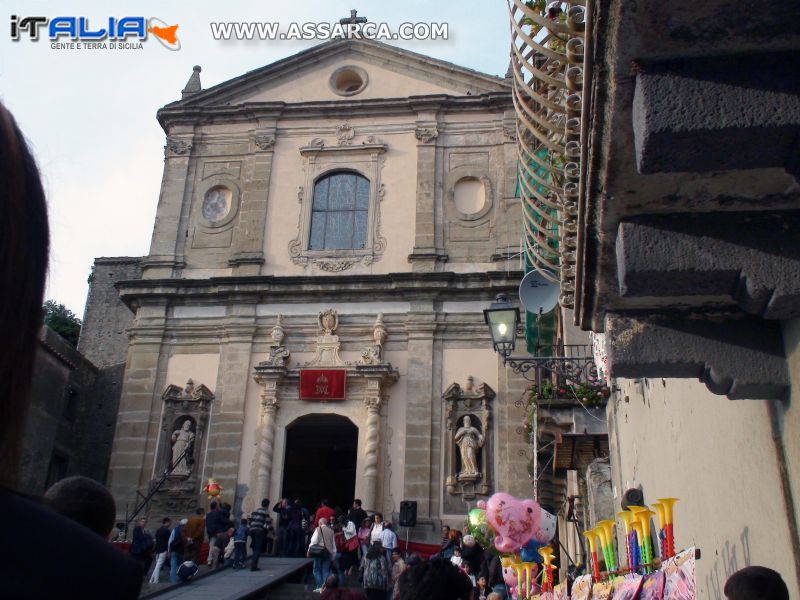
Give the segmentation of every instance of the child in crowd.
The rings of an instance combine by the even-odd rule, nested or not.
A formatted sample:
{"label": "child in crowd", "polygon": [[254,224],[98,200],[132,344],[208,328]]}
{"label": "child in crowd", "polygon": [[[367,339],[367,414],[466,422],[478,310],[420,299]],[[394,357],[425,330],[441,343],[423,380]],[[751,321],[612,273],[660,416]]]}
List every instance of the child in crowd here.
{"label": "child in crowd", "polygon": [[234,535],[234,558],[233,569],[244,568],[246,556],[246,545],[248,533],[248,521],[246,518],[242,518],[239,526]]}

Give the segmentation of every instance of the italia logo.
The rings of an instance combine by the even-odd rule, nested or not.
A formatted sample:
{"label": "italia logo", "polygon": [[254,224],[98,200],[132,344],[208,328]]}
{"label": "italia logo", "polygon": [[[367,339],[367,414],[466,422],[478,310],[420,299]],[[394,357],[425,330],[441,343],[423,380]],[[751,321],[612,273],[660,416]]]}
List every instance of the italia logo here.
{"label": "italia logo", "polygon": [[57,42],[66,39],[76,42],[129,42],[139,43],[147,40],[150,34],[167,49],[175,51],[182,47],[177,36],[178,24],[170,24],[156,17],[147,18],[139,16],[109,17],[103,20],[90,22],[88,17],[60,16],[50,18],[42,16],[22,17],[11,15],[10,26],[11,40],[16,41],[27,38],[32,41],[38,41],[43,31],[51,42]]}

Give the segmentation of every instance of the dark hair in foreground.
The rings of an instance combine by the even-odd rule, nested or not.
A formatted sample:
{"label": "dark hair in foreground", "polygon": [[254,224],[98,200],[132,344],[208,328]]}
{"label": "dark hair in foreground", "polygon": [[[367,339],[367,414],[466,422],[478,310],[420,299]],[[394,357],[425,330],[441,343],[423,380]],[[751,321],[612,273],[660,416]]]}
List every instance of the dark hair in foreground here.
{"label": "dark hair in foreground", "polygon": [[729,577],[724,588],[724,593],[729,600],[789,600],[789,595],[787,587],[780,574],[769,568],[758,566],[752,566],[741,569]]}
{"label": "dark hair in foreground", "polygon": [[471,580],[449,561],[442,559],[432,559],[420,563],[404,571],[398,581],[400,600],[415,600],[423,598],[427,600],[469,600],[472,596],[472,587]]}
{"label": "dark hair in foreground", "polygon": [[74,476],[60,480],[48,489],[44,496],[45,503],[58,513],[75,521],[97,533],[103,538],[107,538],[114,526],[116,510],[115,502],[111,494],[102,484],[83,476]]}
{"label": "dark hair in foreground", "polygon": [[49,250],[49,234],[45,196],[36,164],[19,129],[10,113],[0,103],[0,212],[3,216],[0,220],[0,348],[0,485],[12,488],[16,485],[24,421],[26,416],[31,378],[38,341],[37,334],[43,319],[42,307]]}

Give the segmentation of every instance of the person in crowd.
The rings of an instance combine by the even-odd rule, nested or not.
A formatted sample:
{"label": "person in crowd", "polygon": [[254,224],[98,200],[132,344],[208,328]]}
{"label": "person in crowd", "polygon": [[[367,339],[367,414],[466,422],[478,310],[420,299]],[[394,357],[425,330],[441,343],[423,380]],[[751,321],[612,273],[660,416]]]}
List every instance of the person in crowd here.
{"label": "person in crowd", "polygon": [[104,539],[108,539],[115,524],[116,507],[113,497],[105,486],[94,480],[81,476],[72,476],[61,480],[52,485],[44,494],[43,499],[45,504],[60,514],[94,531]]}
{"label": "person in crowd", "polygon": [[365,600],[364,595],[358,590],[340,587],[339,578],[334,574],[328,576],[323,586],[321,594],[320,600]]}
{"label": "person in crowd", "polygon": [[220,514],[220,526],[218,531],[226,530],[234,526],[233,522],[231,519],[232,505],[226,502],[220,504],[219,510]]}
{"label": "person in crowd", "polygon": [[471,582],[473,588],[475,588],[477,584],[475,576],[473,573],[469,562],[463,561],[461,565],[462,571],[467,575]]}
{"label": "person in crowd", "polygon": [[184,543],[184,562],[192,562],[196,564],[199,560],[200,552],[203,543],[205,526],[204,509],[201,507],[197,507],[195,515],[189,518],[187,524],[182,528],[182,532]]}
{"label": "person in crowd", "polygon": [[313,559],[313,573],[315,578],[316,586],[315,592],[322,592],[322,587],[330,573],[331,562],[336,553],[334,532],[332,528],[328,526],[328,519],[323,516],[320,520],[311,537],[307,552],[307,556]]}
{"label": "person in crowd", "polygon": [[275,546],[276,536],[274,522],[267,505],[265,508],[265,517],[264,530],[265,534],[264,539],[264,547],[262,553],[268,555],[273,555]]}
{"label": "person in crowd", "polygon": [[331,520],[334,515],[335,511],[328,505],[328,500],[324,499],[320,501],[319,506],[314,516],[312,527],[316,528],[318,526],[320,518],[325,518],[329,523],[333,522]]}
{"label": "person in crowd", "polygon": [[485,578],[487,582],[487,586],[490,591],[497,592],[504,599],[506,595],[506,589],[503,574],[502,564],[499,556],[492,554],[486,553],[479,575]]}
{"label": "person in crowd", "polygon": [[388,564],[391,564],[391,553],[397,546],[397,537],[392,528],[392,524],[386,521],[383,525],[383,530],[381,536],[381,542],[385,552]]}
{"label": "person in crowd", "polygon": [[459,546],[455,546],[450,560],[453,565],[459,568],[463,567],[462,566],[463,560],[461,554],[461,549]]}
{"label": "person in crowd", "polygon": [[235,532],[234,539],[234,558],[233,569],[245,568],[246,552],[246,546],[248,534],[248,521],[246,518],[242,518],[238,527]]}
{"label": "person in crowd", "polygon": [[368,518],[367,512],[362,509],[362,503],[361,499],[356,498],[353,503],[349,511],[347,516],[348,520],[353,522],[356,526],[360,526],[363,521]]}
{"label": "person in crowd", "polygon": [[259,570],[258,563],[260,555],[264,551],[266,535],[266,527],[267,519],[271,519],[268,511],[269,503],[269,499],[262,499],[261,506],[251,513],[249,521],[249,528],[248,532],[251,538],[252,557],[250,571],[255,571]]}
{"label": "person in crowd", "polygon": [[491,593],[485,576],[478,576],[474,590],[474,600],[487,600],[487,596]]}
{"label": "person in crowd", "polygon": [[368,600],[386,600],[386,596],[390,586],[391,577],[390,570],[382,545],[380,541],[374,541],[370,546],[362,562],[361,567],[363,574],[363,586]]}
{"label": "person in crowd", "polygon": [[180,520],[178,525],[171,532],[168,542],[168,550],[170,561],[170,583],[178,583],[177,571],[178,566],[184,562],[184,538],[182,530],[189,521],[185,518]]}
{"label": "person in crowd", "polygon": [[424,598],[428,600],[471,600],[473,596],[473,588],[468,577],[448,560],[434,558],[408,569],[401,574],[399,581],[399,600],[414,600]]}
{"label": "person in crowd", "polygon": [[209,511],[206,515],[205,522],[206,533],[209,541],[209,551],[207,559],[208,566],[211,567],[212,563],[212,549],[214,542],[217,533],[223,529],[224,525],[224,515],[220,510],[216,501],[211,501],[209,507]]}
{"label": "person in crowd", "polygon": [[443,525],[441,530],[442,534],[441,541],[441,549],[443,550],[450,542],[450,527],[447,525]]}
{"label": "person in crowd", "polygon": [[732,574],[725,583],[724,592],[727,600],[790,600],[787,586],[778,572],[763,566],[748,566]]}
{"label": "person in crowd", "polygon": [[283,557],[288,556],[287,551],[287,541],[286,543],[287,530],[289,522],[290,506],[287,498],[284,498],[275,504],[272,510],[276,514],[275,527],[276,529],[275,544],[273,548],[273,554]]}
{"label": "person in crowd", "polygon": [[406,569],[406,565],[403,559],[399,548],[394,548],[391,553],[391,565],[390,588],[389,600],[393,599],[399,595],[398,581],[401,574]]}
{"label": "person in crowd", "polygon": [[150,585],[159,583],[160,576],[160,572],[166,560],[169,548],[169,540],[171,533],[171,519],[166,517],[162,520],[162,524],[155,534],[155,542],[154,551],[156,558],[155,564],[149,581]]}
{"label": "person in crowd", "polygon": [[354,567],[358,564],[359,541],[355,523],[346,516],[342,515],[339,522],[342,530],[343,546],[340,552],[340,567],[345,577],[351,575]]}
{"label": "person in crowd", "polygon": [[296,499],[293,503],[289,510],[289,522],[287,528],[287,556],[292,557],[301,557],[304,546],[304,536],[305,534],[303,525],[304,517],[304,509],[299,499]]}
{"label": "person in crowd", "polygon": [[469,563],[471,572],[473,575],[477,575],[480,571],[484,556],[484,551],[476,542],[474,536],[468,534],[463,536],[462,540],[461,555],[464,562]]}
{"label": "person in crowd", "polygon": [[488,600],[504,600],[504,596],[497,592],[490,592],[488,596],[485,598]]}
{"label": "person in crowd", "polygon": [[236,528],[230,527],[228,531],[228,542],[223,551],[223,566],[228,567],[232,567],[235,561],[235,536]]}
{"label": "person in crowd", "polygon": [[3,595],[9,598],[89,598],[113,595],[116,600],[132,600],[138,597],[143,580],[141,566],[89,529],[17,491],[24,424],[30,401],[29,395],[34,363],[39,347],[38,335],[42,322],[42,308],[48,259],[49,237],[46,200],[38,169],[24,137],[10,113],[0,103],[0,213],[0,310],[0,418],[0,514],[7,515],[0,537],[0,547],[6,549],[0,562],[0,578],[3,582]]}
{"label": "person in crowd", "polygon": [[145,528],[147,522],[147,518],[140,518],[133,530],[132,541],[129,551],[132,556],[141,563],[145,574],[148,573],[153,560],[153,555],[154,541],[152,536]]}
{"label": "person in crowd", "polygon": [[224,556],[225,550],[233,538],[234,530],[232,527],[227,530],[223,530],[218,532],[210,543],[209,553],[210,555],[209,563],[210,569],[215,569],[220,567],[224,561]]}
{"label": "person in crowd", "polygon": [[454,529],[450,529],[448,535],[448,540],[447,544],[443,546],[438,555],[442,558],[449,559],[453,556],[455,549],[460,547],[459,532]]}
{"label": "person in crowd", "polygon": [[373,521],[370,528],[369,540],[370,546],[376,542],[382,542],[382,536],[384,527],[383,524],[383,515],[380,513],[375,513],[373,516]]}
{"label": "person in crowd", "polygon": [[180,582],[186,583],[192,580],[197,574],[199,570],[197,564],[193,561],[184,561],[178,568],[177,575]]}
{"label": "person in crowd", "polygon": [[357,535],[359,542],[360,553],[359,554],[359,560],[363,560],[363,559],[367,552],[370,544],[370,531],[372,522],[369,518],[365,518],[361,523]]}

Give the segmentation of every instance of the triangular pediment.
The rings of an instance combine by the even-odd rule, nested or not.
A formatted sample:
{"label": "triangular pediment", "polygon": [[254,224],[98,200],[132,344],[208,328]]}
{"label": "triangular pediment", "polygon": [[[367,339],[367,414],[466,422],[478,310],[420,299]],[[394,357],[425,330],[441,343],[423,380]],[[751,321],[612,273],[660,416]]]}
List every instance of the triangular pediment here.
{"label": "triangular pediment", "polygon": [[[501,78],[485,74],[379,42],[363,40],[335,40],[324,43],[189,96],[168,106],[232,106],[252,103],[271,102],[299,103],[304,102],[365,100],[433,95],[465,96],[510,91],[509,83]],[[332,81],[332,76],[347,66],[366,77],[364,88],[356,94],[342,95]]]}

